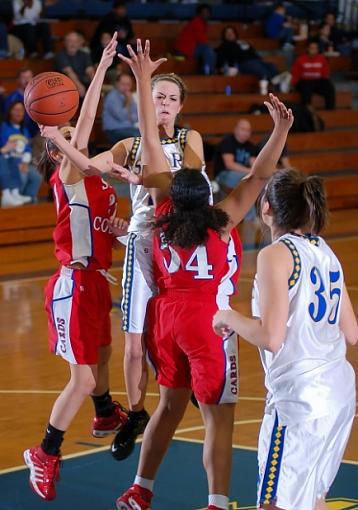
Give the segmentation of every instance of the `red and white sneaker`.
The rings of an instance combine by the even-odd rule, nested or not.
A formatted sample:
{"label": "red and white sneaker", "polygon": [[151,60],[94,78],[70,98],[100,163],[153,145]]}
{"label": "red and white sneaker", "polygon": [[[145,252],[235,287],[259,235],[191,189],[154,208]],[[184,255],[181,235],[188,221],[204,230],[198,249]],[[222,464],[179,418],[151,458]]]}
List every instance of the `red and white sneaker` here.
{"label": "red and white sneaker", "polygon": [[115,433],[122,429],[122,428],[128,419],[128,415],[125,409],[117,402],[113,402],[114,405],[113,412],[109,417],[103,417],[95,416],[93,420],[92,427],[92,435],[95,437],[101,438]]}
{"label": "red and white sneaker", "polygon": [[208,508],[208,510],[223,510],[223,509],[213,505],[209,505]]}
{"label": "red and white sneaker", "polygon": [[134,484],[121,496],[117,499],[116,504],[117,510],[150,510],[150,506],[153,495],[151,491],[140,486],[136,484]]}
{"label": "red and white sneaker", "polygon": [[56,496],[55,482],[59,480],[59,475],[60,455],[55,456],[46,454],[40,446],[35,447],[25,450],[24,457],[25,462],[30,470],[29,484],[34,491],[42,498],[46,500],[53,500]]}

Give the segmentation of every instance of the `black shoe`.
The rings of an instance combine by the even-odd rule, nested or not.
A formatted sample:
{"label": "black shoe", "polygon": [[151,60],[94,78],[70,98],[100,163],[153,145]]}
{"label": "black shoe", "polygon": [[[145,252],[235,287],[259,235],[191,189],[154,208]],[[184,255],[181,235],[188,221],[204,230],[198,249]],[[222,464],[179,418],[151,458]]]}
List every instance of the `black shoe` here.
{"label": "black shoe", "polygon": [[147,412],[144,410],[137,412],[129,411],[127,421],[123,427],[116,435],[111,446],[111,452],[113,457],[118,461],[126,459],[131,454],[134,449],[137,436],[143,433],[150,418]]}
{"label": "black shoe", "polygon": [[191,402],[195,407],[199,409],[199,405],[194,393],[192,392],[190,399]]}

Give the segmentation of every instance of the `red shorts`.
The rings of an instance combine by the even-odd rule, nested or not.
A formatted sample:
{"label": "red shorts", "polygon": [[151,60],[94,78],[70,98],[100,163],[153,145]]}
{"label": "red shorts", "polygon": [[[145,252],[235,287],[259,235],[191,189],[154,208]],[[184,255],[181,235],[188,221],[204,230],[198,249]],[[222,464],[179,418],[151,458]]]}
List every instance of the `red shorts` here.
{"label": "red shorts", "polygon": [[98,271],[76,269],[71,269],[63,267],[50,278],[45,290],[45,306],[48,316],[50,351],[60,355],[70,363],[77,364],[97,364],[99,347],[111,344],[111,330],[110,313],[112,305],[111,296],[108,282],[104,276]]}
{"label": "red shorts", "polygon": [[213,316],[217,310],[216,297],[212,296],[174,292],[157,295],[149,301],[147,312],[148,326],[147,341],[148,357],[156,372],[158,383],[168,388],[191,388],[199,402],[207,404],[236,403],[238,396],[238,345],[237,336],[233,334],[225,340],[214,333],[212,326]]}

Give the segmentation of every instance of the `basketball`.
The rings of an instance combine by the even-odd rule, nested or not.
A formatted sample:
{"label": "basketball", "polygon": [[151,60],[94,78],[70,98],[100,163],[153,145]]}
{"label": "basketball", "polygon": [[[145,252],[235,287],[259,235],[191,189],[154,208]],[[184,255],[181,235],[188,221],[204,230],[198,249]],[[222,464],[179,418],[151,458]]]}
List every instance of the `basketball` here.
{"label": "basketball", "polygon": [[29,116],[36,122],[44,125],[55,126],[67,123],[75,114],[77,110],[79,102],[79,95],[78,90],[74,82],[67,76],[63,74],[55,72],[45,72],[35,76],[28,84],[24,93],[24,106]]}

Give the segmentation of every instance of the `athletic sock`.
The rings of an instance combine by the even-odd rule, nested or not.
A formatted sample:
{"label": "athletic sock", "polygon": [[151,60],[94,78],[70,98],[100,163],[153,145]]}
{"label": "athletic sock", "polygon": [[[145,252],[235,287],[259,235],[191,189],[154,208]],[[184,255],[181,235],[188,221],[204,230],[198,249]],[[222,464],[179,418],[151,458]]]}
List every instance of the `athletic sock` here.
{"label": "athletic sock", "polygon": [[152,492],[153,492],[154,480],[147,479],[136,475],[134,482],[135,485],[139,485],[140,487],[148,490]]}
{"label": "athletic sock", "polygon": [[95,410],[96,416],[101,417],[106,417],[111,416],[113,412],[114,406],[109,390],[107,390],[104,394],[97,396],[91,395],[95,408]]}
{"label": "athletic sock", "polygon": [[229,499],[228,497],[223,495],[217,494],[209,494],[208,505],[212,505],[221,509],[226,510],[228,509]]}
{"label": "athletic sock", "polygon": [[45,436],[41,444],[41,447],[46,454],[51,455],[59,455],[62,442],[63,442],[64,436],[65,431],[60,430],[54,427],[49,423],[47,427]]}

